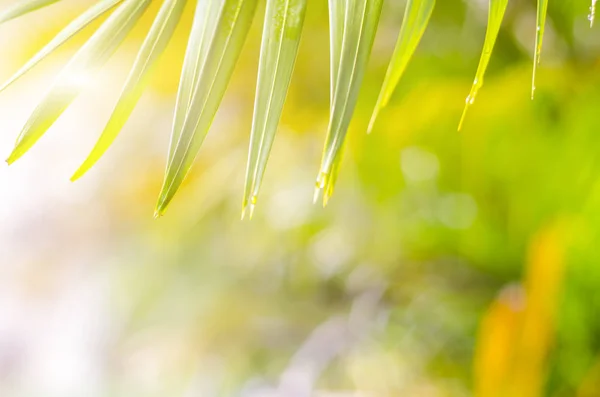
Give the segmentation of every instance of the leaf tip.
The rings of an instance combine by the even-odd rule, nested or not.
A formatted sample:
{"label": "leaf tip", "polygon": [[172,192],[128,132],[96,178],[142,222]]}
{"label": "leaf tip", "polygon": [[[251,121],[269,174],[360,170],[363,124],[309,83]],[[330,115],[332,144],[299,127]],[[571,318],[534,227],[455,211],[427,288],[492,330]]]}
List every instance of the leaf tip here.
{"label": "leaf tip", "polygon": [[318,200],[321,195],[322,191],[322,189],[321,187],[317,185],[315,188],[313,196],[313,204],[316,204]]}
{"label": "leaf tip", "polygon": [[378,117],[380,112],[380,108],[381,107],[377,106],[374,111],[371,117],[369,124],[367,128],[367,134],[371,134],[373,130]]}
{"label": "leaf tip", "polygon": [[77,181],[79,179],[84,175],[87,170],[88,169],[84,169],[82,165],[81,167],[80,167],[76,170],[70,178],[70,181],[73,182]]}
{"label": "leaf tip", "polygon": [[165,212],[168,205],[168,200],[165,199],[165,195],[161,192],[161,194],[155,208],[154,214],[154,218],[157,219],[163,216]]}
{"label": "leaf tip", "polygon": [[17,149],[19,148],[17,146],[10,154],[6,160],[7,165],[11,165],[20,158],[23,154],[23,152]]}
{"label": "leaf tip", "polygon": [[[325,172],[321,171],[318,176],[315,185],[315,189],[313,197],[313,204],[317,204],[316,203],[323,193],[324,197],[327,193],[325,190],[325,186],[329,183],[328,182],[329,175]],[[325,202],[325,197],[324,200]]]}

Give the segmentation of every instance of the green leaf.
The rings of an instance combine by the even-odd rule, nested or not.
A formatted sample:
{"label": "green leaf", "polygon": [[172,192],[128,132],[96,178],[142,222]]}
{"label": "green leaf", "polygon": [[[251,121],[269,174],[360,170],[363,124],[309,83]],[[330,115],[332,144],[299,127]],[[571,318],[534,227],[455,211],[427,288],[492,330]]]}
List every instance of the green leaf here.
{"label": "green leaf", "polygon": [[[337,83],[344,32],[344,27],[347,1],[329,0],[330,45],[330,111],[333,109],[334,99]],[[323,205],[327,204],[333,192],[337,179],[341,165],[345,144],[343,144],[340,150],[340,154],[336,157],[332,166],[331,176],[327,179],[327,184],[323,189],[317,188],[312,202],[316,202],[321,194],[323,194]]]}
{"label": "green leaf", "polygon": [[246,182],[242,208],[242,219],[248,205],[251,219],[259,191],[289,86],[298,50],[306,9],[306,0],[268,0],[262,40],[257,87],[246,178]]}
{"label": "green leaf", "polygon": [[406,4],[404,18],[394,53],[386,74],[381,92],[378,99],[367,132],[371,132],[381,109],[387,105],[421,39],[428,24],[435,5],[435,0],[408,0]]}
{"label": "green leaf", "polygon": [[202,63],[200,75],[194,89],[190,104],[180,132],[173,131],[171,145],[174,149],[172,157],[169,161],[156,209],[155,216],[161,216],[188,173],[210,127],[222,99],[252,22],[258,0],[223,0],[218,19],[206,58]]}
{"label": "green leaf", "polygon": [[176,145],[178,141],[185,118],[189,111],[192,99],[192,95],[199,79],[202,65],[207,56],[221,9],[224,0],[198,0],[196,6],[193,24],[188,41],[182,72],[177,95],[173,128],[167,163],[170,164],[172,160]]}
{"label": "green leaf", "polygon": [[148,81],[148,77],[153,67],[166,48],[179,22],[186,4],[188,0],[165,0],[162,5],[143,43],[128,77],[120,97],[104,130],[89,156],[71,178],[73,181],[79,178],[93,166],[112,144],[128,119],[140,98]]}
{"label": "green leaf", "polygon": [[88,25],[102,15],[124,0],[101,0],[74,20],[61,31],[45,46],[37,53],[22,67],[0,87],[0,91],[4,90],[13,83],[25,74],[46,57]]}
{"label": "green leaf", "polygon": [[[326,206],[333,194],[336,182],[338,178],[341,165],[346,144],[345,140],[340,149],[338,154],[335,159],[332,166],[330,175],[324,188],[322,193],[323,195],[323,206]],[[315,194],[313,201],[316,202],[320,193],[321,193],[321,189],[316,189]]]}
{"label": "green leaf", "polygon": [[330,35],[330,107],[333,108],[335,90],[337,82],[337,78],[342,50],[342,46],[344,31],[344,25],[346,13],[346,0],[329,0],[329,13]]}
{"label": "green leaf", "polygon": [[20,2],[12,6],[5,10],[0,12],[0,23],[6,22],[31,12],[53,4],[61,0],[19,0]]}
{"label": "green leaf", "polygon": [[329,27],[335,31],[331,33],[332,41],[332,65],[336,65],[335,47],[339,45],[339,8],[344,7],[345,13],[343,25],[343,35],[339,60],[339,65],[334,85],[333,100],[329,125],[319,174],[317,178],[315,197],[317,197],[324,188],[331,192],[332,187],[328,187],[331,177],[334,164],[340,153],[356,104],[360,88],[366,69],[377,29],[382,7],[382,0],[341,0],[332,9],[330,6],[330,13],[335,14],[331,18],[335,23]]}
{"label": "green leaf", "polygon": [[466,99],[466,103],[459,123],[458,130],[461,129],[467,112],[469,107],[473,104],[479,89],[482,88],[485,72],[489,63],[494,46],[499,32],[504,15],[507,6],[508,0],[489,0],[488,23],[487,29],[485,37],[483,49],[473,84],[469,94]]}
{"label": "green leaf", "polygon": [[7,160],[10,165],[32,147],[70,104],[83,88],[90,74],[105,63],[131,30],[152,0],[126,0],[103,24],[75,55],[62,71],[53,85],[29,118],[17,140],[15,147]]}
{"label": "green leaf", "polygon": [[591,0],[591,5],[589,9],[590,13],[589,11],[588,19],[590,22],[590,27],[593,27],[594,22],[595,18],[596,10],[596,6],[597,0]]}
{"label": "green leaf", "polygon": [[532,77],[531,98],[534,99],[535,87],[535,81],[537,69],[539,65],[542,50],[543,38],[545,27],[548,4],[548,0],[538,0],[537,5],[536,30],[535,48],[534,53],[533,70]]}

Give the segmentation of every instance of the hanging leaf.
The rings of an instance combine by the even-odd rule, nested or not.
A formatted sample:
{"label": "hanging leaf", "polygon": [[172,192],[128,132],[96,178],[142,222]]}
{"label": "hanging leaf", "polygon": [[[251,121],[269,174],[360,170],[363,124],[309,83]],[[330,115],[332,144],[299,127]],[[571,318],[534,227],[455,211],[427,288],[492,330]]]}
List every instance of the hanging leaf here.
{"label": "hanging leaf", "polygon": [[488,23],[487,29],[485,37],[483,49],[473,84],[470,92],[466,99],[466,103],[459,123],[458,130],[461,129],[467,112],[469,107],[473,104],[479,89],[482,87],[485,73],[499,32],[506,8],[508,0],[489,0]]}
{"label": "hanging leaf", "polygon": [[[330,45],[330,112],[333,107],[335,90],[337,86],[337,78],[339,70],[340,59],[342,51],[343,36],[347,2],[338,0],[329,0]],[[331,197],[341,165],[345,144],[343,144],[332,166],[331,176],[327,181],[327,185],[322,189],[315,189],[313,200],[315,204],[322,192],[323,196],[323,204],[326,205]]]}
{"label": "hanging leaf", "polygon": [[590,27],[593,27],[594,21],[595,20],[596,6],[597,0],[592,0],[591,3],[591,5],[589,9],[590,13],[589,11],[588,19],[590,23]]}
{"label": "hanging leaf", "polygon": [[339,69],[340,59],[342,52],[342,46],[344,31],[344,25],[345,21],[347,0],[329,0],[329,13],[330,35],[330,108],[333,108],[334,97],[337,81],[337,77]]}
{"label": "hanging leaf", "polygon": [[126,0],[105,22],[76,54],[62,71],[53,85],[29,118],[17,140],[15,147],[7,160],[10,165],[23,155],[26,151],[32,147],[70,104],[83,88],[90,74],[104,63],[109,58],[133,27],[152,0]]}
{"label": "hanging leaf", "polygon": [[242,207],[242,219],[248,205],[251,219],[268,159],[287,94],[297,54],[306,10],[306,0],[268,0],[261,47],[257,88],[246,177],[246,182]]}
{"label": "hanging leaf", "polygon": [[[341,43],[341,52],[333,95],[330,120],[319,175],[317,179],[315,197],[318,197],[322,190],[329,185],[334,164],[341,150],[357,100],[359,91],[366,69],[377,29],[382,7],[382,0],[338,0],[339,2],[346,1],[345,5],[337,4],[334,8],[330,8],[330,13],[336,13],[330,18],[335,22],[329,27],[335,31],[331,33],[332,41],[332,55],[335,51],[335,46],[339,45],[339,18],[336,16],[341,7],[345,7],[345,13],[343,27],[343,37]],[[335,56],[332,56],[332,66],[336,63]],[[333,190],[332,186],[326,190]]]}
{"label": "hanging leaf", "polygon": [[171,144],[174,149],[172,157],[168,163],[164,181],[157,205],[155,216],[161,216],[188,173],[212,122],[225,91],[247,35],[259,0],[224,0],[218,18],[207,55],[200,69],[201,71],[193,92],[192,98],[180,132],[173,132]]}
{"label": "hanging leaf", "polygon": [[61,0],[20,0],[20,2],[12,6],[5,10],[0,12],[0,23],[6,22],[31,12],[53,4]]}
{"label": "hanging leaf", "polygon": [[536,34],[534,55],[533,68],[532,78],[531,97],[533,100],[535,91],[535,81],[537,69],[539,65],[542,50],[543,38],[545,27],[548,4],[548,0],[538,0],[537,5],[536,28]]}
{"label": "hanging leaf", "polygon": [[41,61],[53,52],[68,40],[95,20],[124,0],[101,0],[74,20],[60,32],[45,46],[37,53],[22,67],[0,87],[0,91],[4,90],[29,71]]}
{"label": "hanging leaf", "polygon": [[176,144],[178,141],[185,118],[189,111],[192,99],[192,95],[199,79],[202,65],[207,56],[221,9],[224,0],[198,0],[196,6],[194,19],[188,42],[180,81],[177,96],[173,128],[167,164],[171,164]]}
{"label": "hanging leaf", "polygon": [[143,43],[128,77],[118,102],[104,130],[92,151],[84,162],[71,178],[73,181],[79,178],[92,167],[111,145],[128,119],[140,98],[146,86],[147,78],[156,62],[167,46],[179,22],[186,4],[188,0],[165,0],[162,5]]}
{"label": "hanging leaf", "polygon": [[368,129],[369,134],[372,130],[376,120],[382,108],[387,105],[420,41],[428,24],[435,5],[435,0],[408,0],[405,9],[404,18],[397,43],[378,99]]}

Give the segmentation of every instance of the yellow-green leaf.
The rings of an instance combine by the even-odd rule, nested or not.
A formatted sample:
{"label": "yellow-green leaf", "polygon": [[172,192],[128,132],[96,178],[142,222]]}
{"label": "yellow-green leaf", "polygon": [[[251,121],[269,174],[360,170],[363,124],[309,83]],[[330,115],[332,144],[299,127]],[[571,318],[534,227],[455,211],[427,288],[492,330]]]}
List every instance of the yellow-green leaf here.
{"label": "yellow-green leaf", "polygon": [[490,60],[491,56],[501,25],[505,12],[507,6],[508,0],[489,0],[488,23],[487,29],[485,37],[483,49],[473,84],[469,94],[466,99],[464,108],[459,125],[458,130],[461,129],[467,112],[469,107],[473,104],[479,89],[482,87],[485,73]]}
{"label": "yellow-green leaf", "polygon": [[169,148],[168,164],[171,163],[176,144],[178,142],[182,127],[191,104],[192,96],[200,75],[202,65],[207,56],[223,2],[223,0],[198,0],[196,6],[194,19],[188,42],[180,81],[177,96],[171,141]]}
{"label": "yellow-green leaf", "polygon": [[140,98],[148,80],[147,78],[160,55],[164,52],[179,22],[186,4],[188,0],[165,0],[162,5],[143,43],[128,77],[118,102],[113,111],[109,121],[92,151],[71,179],[76,180],[91,168],[106,151],[114,141],[128,119]]}
{"label": "yellow-green leaf", "polygon": [[242,212],[242,218],[248,205],[250,218],[254,209],[269,156],[288,90],[298,50],[306,8],[306,0],[268,0],[261,47],[257,88],[249,152]]}
{"label": "yellow-green leaf", "polygon": [[6,22],[36,10],[50,5],[61,0],[19,0],[19,2],[13,5],[7,9],[0,12],[0,23]]}
{"label": "yellow-green leaf", "polygon": [[428,24],[435,5],[435,0],[408,0],[405,9],[404,18],[394,53],[386,74],[382,88],[378,99],[368,128],[368,132],[372,131],[375,122],[382,108],[387,105],[421,39]]}
{"label": "yellow-green leaf", "polygon": [[104,64],[124,39],[152,0],[126,0],[103,24],[75,55],[62,71],[55,82],[31,115],[18,138],[15,147],[7,160],[10,165],[23,155],[47,130],[70,104],[83,88],[91,73],[97,68]]}
{"label": "yellow-green leaf", "polygon": [[537,69],[539,65],[542,49],[544,32],[545,28],[546,19],[548,4],[548,0],[538,0],[537,5],[536,28],[536,34],[532,77],[531,98],[533,99],[535,91],[535,81]]}
{"label": "yellow-green leaf", "polygon": [[[330,45],[330,112],[333,107],[341,54],[344,34],[344,25],[346,13],[346,8],[347,2],[338,0],[329,0]],[[324,189],[316,188],[313,200],[315,204],[322,192],[323,205],[327,204],[333,192],[334,188],[340,170],[345,144],[340,149],[340,153],[336,158],[332,166],[331,176],[327,179],[327,184]]]}
{"label": "yellow-green leaf", "polygon": [[342,44],[344,32],[344,26],[346,11],[346,0],[329,0],[329,8],[330,40],[330,107],[332,107],[339,68],[340,59],[342,51]]}
{"label": "yellow-green leaf", "polygon": [[193,92],[190,104],[180,132],[173,133],[171,145],[174,149],[172,157],[169,161],[156,210],[155,216],[162,215],[188,173],[210,127],[222,99],[252,22],[258,0],[223,0],[223,2],[207,54],[200,69],[201,71]]}
{"label": "yellow-green leaf", "polygon": [[[316,196],[329,185],[334,164],[340,152],[352,117],[375,37],[382,8],[382,0],[340,0],[335,8],[330,8],[330,13],[337,13],[340,7],[345,7],[345,13],[343,25],[343,37],[341,43],[341,53],[339,59],[339,65],[334,86],[333,99],[329,125],[320,169],[316,184]],[[329,28],[339,32],[339,22],[337,16],[332,16],[332,20],[338,21]],[[334,46],[337,41],[338,33],[333,32],[332,35]],[[332,57],[332,66],[337,62]],[[331,186],[326,190],[332,190]],[[340,4],[345,1],[345,5]]]}
{"label": "yellow-green leaf", "polygon": [[87,10],[68,25],[61,31],[46,45],[0,87],[1,92],[25,74],[46,57],[79,32],[99,17],[124,0],[101,0]]}

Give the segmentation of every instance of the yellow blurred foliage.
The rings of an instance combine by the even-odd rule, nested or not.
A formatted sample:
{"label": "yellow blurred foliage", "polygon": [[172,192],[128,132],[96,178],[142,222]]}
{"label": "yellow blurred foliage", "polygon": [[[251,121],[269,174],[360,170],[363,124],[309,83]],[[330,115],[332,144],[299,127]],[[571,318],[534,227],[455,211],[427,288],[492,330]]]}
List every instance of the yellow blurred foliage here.
{"label": "yellow blurred foliage", "polygon": [[540,230],[530,243],[525,278],[523,286],[508,286],[500,294],[487,311],[480,327],[474,363],[475,395],[479,397],[535,397],[542,396],[547,374],[547,358],[553,342],[556,307],[559,301],[565,266],[564,256],[566,245],[566,224],[560,221]]}

